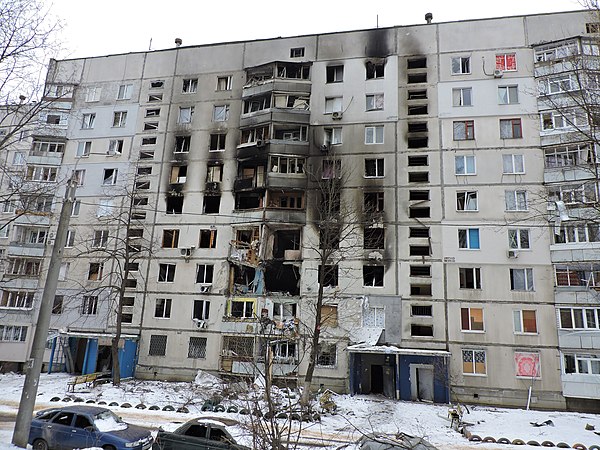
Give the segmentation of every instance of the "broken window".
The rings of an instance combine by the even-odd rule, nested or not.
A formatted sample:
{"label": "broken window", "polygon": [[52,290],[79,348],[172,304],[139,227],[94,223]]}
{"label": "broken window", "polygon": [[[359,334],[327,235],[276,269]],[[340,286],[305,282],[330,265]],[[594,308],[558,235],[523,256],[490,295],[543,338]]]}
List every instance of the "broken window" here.
{"label": "broken window", "polygon": [[427,265],[421,265],[415,266],[411,265],[409,275],[412,277],[431,277],[431,266]]}
{"label": "broken window", "polygon": [[269,169],[271,173],[294,174],[303,174],[304,172],[305,158],[288,156],[284,156],[272,155],[270,158],[270,162]]}
{"label": "broken window", "polygon": [[229,105],[215,105],[213,111],[213,122],[220,122],[227,121],[229,117]]}
{"label": "broken window", "polygon": [[100,198],[99,201],[97,212],[97,217],[104,217],[112,215],[114,211],[114,203],[112,198]]}
{"label": "broken window", "polygon": [[206,229],[200,230],[199,243],[199,248],[216,248],[217,233],[217,229]]}
{"label": "broken window", "polygon": [[157,142],[157,138],[153,136],[154,137],[146,137],[142,138],[142,145],[155,145]]}
{"label": "broken window", "polygon": [[155,80],[150,82],[150,88],[153,89],[162,89],[164,86],[164,80]]}
{"label": "broken window", "polygon": [[193,310],[193,314],[192,318],[199,320],[205,320],[209,319],[210,311],[210,301],[206,300],[194,300]]}
{"label": "broken window", "polygon": [[327,265],[323,266],[319,265],[319,274],[323,273],[323,287],[338,287],[338,265]]}
{"label": "broken window", "polygon": [[225,151],[226,134],[216,133],[218,134],[211,134],[210,137],[210,143],[209,150],[212,151]]}
{"label": "broken window", "polygon": [[280,321],[284,321],[296,317],[297,313],[297,303],[285,303],[273,302],[273,319],[279,319]]}
{"label": "broken window", "polygon": [[329,83],[342,82],[343,80],[344,65],[336,65],[334,66],[328,66],[326,69],[326,82]]}
{"label": "broken window", "polygon": [[179,113],[177,123],[180,124],[188,124],[192,122],[192,117],[194,113],[194,107],[192,106],[190,107],[180,107],[179,109]]}
{"label": "broken window", "polygon": [[337,347],[335,343],[329,343],[319,342],[317,350],[317,365],[322,366],[335,366],[337,362]]}
{"label": "broken window", "polygon": [[418,337],[433,337],[433,325],[427,325],[411,324],[411,336]]}
{"label": "broken window", "polygon": [[159,126],[159,123],[157,122],[145,122],[143,128],[144,131],[157,130]]}
{"label": "broken window", "polygon": [[180,229],[163,229],[162,248],[177,248],[179,239]]}
{"label": "broken window", "polygon": [[92,142],[90,141],[86,141],[82,142],[78,142],[78,146],[76,152],[76,156],[78,157],[82,157],[89,156],[89,155],[91,151]]}
{"label": "broken window", "polygon": [[319,229],[319,249],[338,249],[341,237],[341,229],[339,225],[334,223],[323,223]]}
{"label": "broken window", "polygon": [[85,295],[82,302],[81,313],[83,315],[96,315],[97,311],[98,303],[98,296],[91,296]]}
{"label": "broken window", "polygon": [[407,95],[407,99],[410,100],[418,100],[427,99],[427,90],[425,89],[423,90],[409,90]]}
{"label": "broken window", "polygon": [[427,66],[427,61],[426,57],[420,57],[418,58],[412,58],[407,60],[407,69],[413,69],[426,68]]}
{"label": "broken window", "polygon": [[384,77],[384,72],[385,62],[377,62],[367,61],[365,65],[366,71],[366,79],[375,79]]}
{"label": "broken window", "polygon": [[220,163],[210,163],[207,167],[207,177],[206,181],[209,183],[218,183],[222,181],[223,170],[223,165]]}
{"label": "broken window", "polygon": [[173,282],[175,276],[176,264],[159,264],[158,282]]}
{"label": "broken window", "polygon": [[184,201],[184,196],[168,196],[166,199],[166,214],[182,214],[183,205]]}
{"label": "broken window", "polygon": [[423,227],[415,228],[417,227],[410,227],[409,230],[409,237],[414,238],[429,238],[429,228]]}
{"label": "broken window", "polygon": [[116,184],[118,172],[118,169],[112,168],[110,169],[104,169],[103,181],[102,185],[112,185]]}
{"label": "broken window", "polygon": [[408,111],[408,115],[424,115],[428,114],[428,105],[409,105],[407,109]]}
{"label": "broken window", "polygon": [[150,181],[136,181],[135,184],[135,189],[138,190],[146,190],[150,189]]}
{"label": "broken window", "polygon": [[410,207],[409,210],[409,218],[429,218],[430,216],[430,207]]}
{"label": "broken window", "polygon": [[363,266],[363,286],[368,287],[384,287],[384,266]]}
{"label": "broken window", "polygon": [[365,177],[369,178],[370,177],[374,177],[379,178],[384,177],[384,158],[379,158],[377,159],[365,159]]}
{"label": "broken window", "polygon": [[428,146],[428,138],[429,137],[426,136],[422,137],[408,137],[407,140],[407,146],[409,149],[420,148],[424,148]]}
{"label": "broken window", "polygon": [[173,166],[171,169],[170,183],[173,184],[182,184],[186,182],[187,178],[187,165],[183,165],[181,166]]}
{"label": "broken window", "polygon": [[426,83],[427,81],[427,73],[411,73],[407,75],[407,83],[409,84]]}
{"label": "broken window", "polygon": [[113,122],[112,126],[115,127],[123,127],[126,125],[127,113],[126,111],[118,111],[113,113]]}
{"label": "broken window", "polygon": [[90,129],[94,128],[94,126],[96,115],[95,113],[85,113],[87,114],[83,114],[82,123],[82,128],[85,129]]}
{"label": "broken window", "polygon": [[431,296],[432,294],[432,288],[431,284],[410,284],[410,289],[411,295],[416,296]]}
{"label": "broken window", "polygon": [[217,195],[205,195],[204,198],[203,209],[203,213],[208,214],[219,214],[221,196]]}
{"label": "broken window", "polygon": [[426,155],[409,155],[408,158],[408,166],[428,166],[428,156]]}
{"label": "broken window", "polygon": [[182,92],[183,93],[194,93],[197,91],[198,83],[198,79],[196,78],[194,79],[183,79]]}
{"label": "broken window", "polygon": [[478,202],[477,191],[467,191],[465,192],[457,192],[456,197],[456,207],[457,211],[478,211]]}
{"label": "broken window", "polygon": [[341,160],[323,160],[322,165],[322,179],[333,179],[341,177]]}
{"label": "broken window", "polygon": [[223,336],[223,342],[222,353],[227,356],[235,356],[239,358],[252,358],[254,355],[254,337],[230,336]]}
{"label": "broken window", "polygon": [[242,318],[254,318],[255,299],[243,299],[235,298],[230,301],[229,308],[229,314],[231,317]]}
{"label": "broken window", "polygon": [[146,197],[135,197],[133,201],[133,205],[136,206],[144,206],[148,205],[148,198]]}
{"label": "broken window", "polygon": [[338,327],[338,305],[321,305],[321,326],[330,327]]}
{"label": "broken window", "polygon": [[384,192],[368,192],[364,194],[364,210],[367,215],[377,212],[383,212],[384,208]]}
{"label": "broken window", "polygon": [[304,208],[304,192],[287,192],[269,191],[268,194],[269,201],[268,203],[268,207],[273,208],[300,209]]}
{"label": "broken window", "polygon": [[363,249],[385,249],[385,229],[382,227],[366,227],[363,232]]}
{"label": "broken window", "polygon": [[[270,93],[269,95],[265,95],[258,97],[254,97],[248,100],[244,100],[244,114],[246,114],[264,110],[271,107],[271,98]],[[285,107],[286,103],[278,106],[276,102],[276,107]],[[287,96],[281,96],[285,98]]]}
{"label": "broken window", "polygon": [[463,74],[471,74],[470,63],[470,57],[451,57],[451,71],[452,75]]}
{"label": "broken window", "polygon": [[122,154],[124,144],[124,140],[122,139],[111,139],[109,142],[109,146],[107,154],[110,155],[118,155]]}
{"label": "broken window", "polygon": [[163,97],[163,94],[161,93],[157,93],[159,94],[149,94],[148,98],[148,102],[150,103],[154,102],[158,102],[162,101]]}
{"label": "broken window", "polygon": [[90,263],[89,267],[88,276],[88,280],[93,281],[99,281],[102,279],[103,275],[103,263]]}
{"label": "broken window", "polygon": [[191,136],[176,136],[175,139],[175,146],[174,153],[188,153],[190,149],[191,140]]}
{"label": "broken window", "polygon": [[305,53],[305,48],[303,47],[297,47],[295,48],[291,48],[290,51],[290,57],[293,58],[304,57]]}
{"label": "broken window", "polygon": [[243,144],[251,143],[255,143],[258,145],[263,145],[270,135],[268,125],[263,127],[242,130],[240,143]]}

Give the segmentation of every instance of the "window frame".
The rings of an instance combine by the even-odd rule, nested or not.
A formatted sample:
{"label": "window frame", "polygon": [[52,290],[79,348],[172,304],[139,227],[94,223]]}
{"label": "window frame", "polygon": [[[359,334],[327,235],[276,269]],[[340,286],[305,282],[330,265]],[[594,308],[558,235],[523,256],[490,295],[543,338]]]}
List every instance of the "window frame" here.
{"label": "window frame", "polygon": [[453,135],[453,141],[468,141],[475,140],[474,120],[461,120],[457,121],[453,121],[452,125]]}
{"label": "window frame", "polygon": [[[462,362],[462,376],[487,376],[487,357],[486,350],[482,349],[469,348],[465,348],[461,350]],[[472,371],[465,372],[465,364],[470,362],[465,360],[465,354],[468,353],[471,355]],[[483,354],[483,372],[477,370],[477,353]]]}
{"label": "window frame", "polygon": [[[481,250],[481,245],[480,228],[458,228],[458,250]],[[460,236],[464,234],[464,239]]]}
{"label": "window frame", "polygon": [[455,56],[451,58],[451,75],[455,76],[456,75],[464,75],[471,74],[471,56]]}
{"label": "window frame", "polygon": [[[532,335],[539,334],[538,324],[537,323],[537,310],[533,309],[519,309],[517,310],[513,310],[513,326],[514,334],[519,334]],[[533,320],[534,331],[527,331],[527,321],[529,320]],[[533,319],[530,318],[527,320],[525,317],[525,313],[533,313]]]}
{"label": "window frame", "polygon": [[[461,323],[461,332],[466,333],[485,333],[485,315],[483,307],[461,307],[460,311]],[[473,317],[472,311],[480,311],[481,322],[475,322]],[[481,323],[481,328],[475,328],[474,325],[478,324]]]}
{"label": "window frame", "polygon": [[[460,176],[472,176],[477,174],[476,161],[476,155],[454,155],[455,166],[454,164],[455,170],[455,175]],[[463,161],[464,173],[459,173],[457,163],[461,158]],[[472,172],[469,171],[469,165],[468,160],[472,158]]]}
{"label": "window frame", "polygon": [[466,107],[473,106],[473,100],[472,87],[461,87],[457,88],[452,88],[452,107]]}
{"label": "window frame", "polygon": [[[534,276],[533,272],[533,268],[509,268],[510,286],[511,292],[535,292]],[[524,284],[522,289],[516,284],[515,273],[517,272],[522,272],[523,276],[523,280]]]}

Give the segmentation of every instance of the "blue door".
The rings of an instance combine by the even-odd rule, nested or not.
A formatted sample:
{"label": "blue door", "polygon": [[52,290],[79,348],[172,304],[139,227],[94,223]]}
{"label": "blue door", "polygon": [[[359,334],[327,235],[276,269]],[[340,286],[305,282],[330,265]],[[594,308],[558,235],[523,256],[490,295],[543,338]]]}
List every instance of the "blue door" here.
{"label": "blue door", "polygon": [[137,342],[132,340],[125,340],[123,348],[119,350],[120,378],[129,378],[134,376],[136,362],[137,346]]}

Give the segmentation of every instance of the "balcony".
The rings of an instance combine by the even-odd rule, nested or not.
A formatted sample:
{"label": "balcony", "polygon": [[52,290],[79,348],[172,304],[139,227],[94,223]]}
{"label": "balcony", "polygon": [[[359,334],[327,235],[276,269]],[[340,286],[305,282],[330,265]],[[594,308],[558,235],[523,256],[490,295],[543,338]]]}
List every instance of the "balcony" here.
{"label": "balcony", "polygon": [[310,110],[307,108],[270,108],[254,112],[243,114],[240,119],[240,127],[248,127],[262,125],[272,122],[288,123],[308,125],[310,121]]}
{"label": "balcony", "polygon": [[7,254],[11,256],[15,256],[34,257],[41,258],[44,256],[45,248],[45,244],[34,244],[22,242],[10,242],[7,249]]}
{"label": "balcony", "polygon": [[285,174],[281,173],[269,172],[267,178],[267,187],[271,189],[297,189],[301,190],[306,189],[307,185],[307,176],[304,174]]}
{"label": "balcony", "polygon": [[265,188],[264,176],[259,177],[254,175],[250,176],[240,177],[236,178],[234,182],[234,191],[238,192],[247,191],[251,191]]}

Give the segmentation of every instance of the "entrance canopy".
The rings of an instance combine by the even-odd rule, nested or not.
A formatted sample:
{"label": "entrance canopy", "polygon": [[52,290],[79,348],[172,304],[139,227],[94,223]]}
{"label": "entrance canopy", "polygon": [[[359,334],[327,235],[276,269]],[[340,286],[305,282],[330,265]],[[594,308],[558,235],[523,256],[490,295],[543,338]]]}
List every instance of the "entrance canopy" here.
{"label": "entrance canopy", "polygon": [[447,351],[441,350],[417,349],[405,348],[387,345],[378,345],[356,344],[347,347],[348,352],[353,353],[389,354],[423,356],[433,356],[450,357],[451,353]]}

